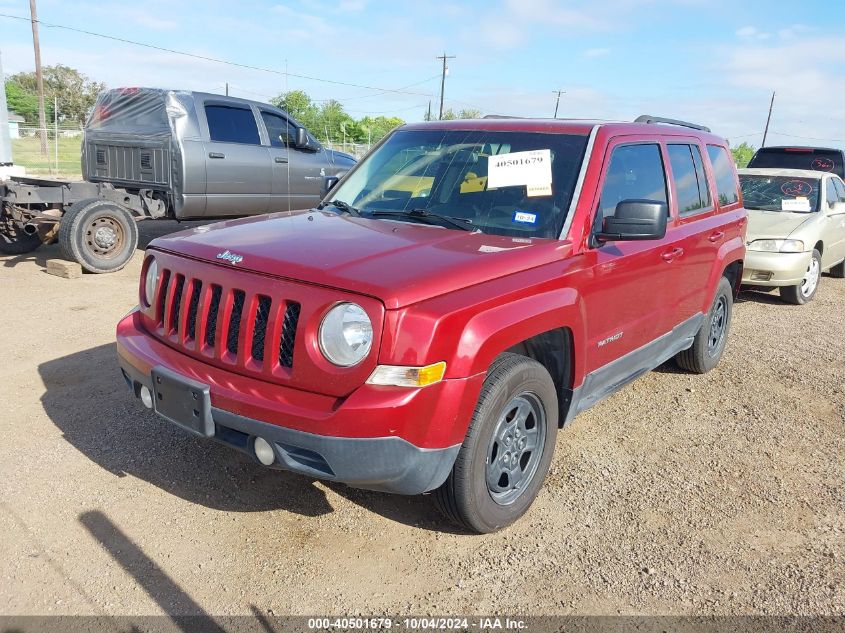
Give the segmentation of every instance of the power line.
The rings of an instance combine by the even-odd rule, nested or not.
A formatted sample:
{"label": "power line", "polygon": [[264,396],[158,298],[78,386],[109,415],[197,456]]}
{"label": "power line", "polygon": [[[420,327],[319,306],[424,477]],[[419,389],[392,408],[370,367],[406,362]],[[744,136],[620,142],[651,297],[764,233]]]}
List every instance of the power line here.
{"label": "power line", "polygon": [[776,135],[783,136],[791,138],[795,138],[809,140],[823,141],[839,143],[845,143],[845,139],[821,138],[817,137],[803,136],[779,132],[772,130],[771,133]]}
{"label": "power line", "polygon": [[[196,54],[119,37],[95,32],[64,25],[49,23],[42,20],[34,20],[34,22],[44,27],[65,30],[86,35],[133,45],[220,64],[284,76],[319,82],[377,91],[384,93],[395,93],[431,97],[428,93],[415,92],[398,89],[384,88],[293,73],[276,69],[251,65],[213,57]],[[4,13],[0,13],[0,17],[30,22],[29,18]]]}

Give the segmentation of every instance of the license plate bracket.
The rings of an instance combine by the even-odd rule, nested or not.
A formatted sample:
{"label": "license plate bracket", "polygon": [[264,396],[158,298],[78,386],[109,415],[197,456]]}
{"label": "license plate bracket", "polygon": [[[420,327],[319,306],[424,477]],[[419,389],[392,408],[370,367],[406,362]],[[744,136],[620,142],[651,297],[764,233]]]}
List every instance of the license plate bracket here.
{"label": "license plate bracket", "polygon": [[166,368],[159,366],[151,369],[154,408],[155,412],[170,422],[194,434],[204,437],[212,437],[215,432],[215,427],[211,414],[209,386],[173,372]]}

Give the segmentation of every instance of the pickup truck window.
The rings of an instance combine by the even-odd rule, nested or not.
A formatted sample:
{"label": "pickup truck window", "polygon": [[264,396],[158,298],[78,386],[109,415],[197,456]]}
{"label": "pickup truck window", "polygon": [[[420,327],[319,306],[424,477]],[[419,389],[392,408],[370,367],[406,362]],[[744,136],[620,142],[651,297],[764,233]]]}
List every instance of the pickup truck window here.
{"label": "pickup truck window", "polygon": [[260,138],[255,118],[251,109],[217,105],[205,105],[205,111],[209,129],[210,139],[213,141],[260,145]]}
{"label": "pickup truck window", "polygon": [[603,219],[614,214],[619,202],[632,199],[640,199],[667,202],[666,176],[659,145],[649,143],[617,146],[613,150],[602,188],[599,207],[594,226],[596,230],[600,229]]}
{"label": "pickup truck window", "polygon": [[293,147],[296,135],[296,126],[292,125],[288,120],[278,115],[263,111],[261,111],[261,116],[267,130],[271,146],[276,147]]}
{"label": "pickup truck window", "polygon": [[734,170],[732,164],[732,160],[729,156],[727,151],[724,147],[712,145],[708,145],[707,150],[711,161],[716,182],[717,192],[720,205],[728,205],[739,201],[739,196],[734,176]]}
{"label": "pickup truck window", "polygon": [[[680,215],[690,215],[705,208],[710,206],[710,199],[702,165],[700,152],[698,147],[687,144],[668,144],[668,150],[670,163],[672,167],[673,177],[677,193],[677,204]],[[698,161],[694,160],[697,153]]]}
{"label": "pickup truck window", "polygon": [[[558,238],[565,219],[586,148],[587,135],[463,130],[399,130],[374,152],[333,192],[330,201],[342,201],[356,207],[364,217],[430,223],[420,211],[456,219],[486,233],[516,237]],[[400,212],[401,215],[389,215],[385,212]]]}

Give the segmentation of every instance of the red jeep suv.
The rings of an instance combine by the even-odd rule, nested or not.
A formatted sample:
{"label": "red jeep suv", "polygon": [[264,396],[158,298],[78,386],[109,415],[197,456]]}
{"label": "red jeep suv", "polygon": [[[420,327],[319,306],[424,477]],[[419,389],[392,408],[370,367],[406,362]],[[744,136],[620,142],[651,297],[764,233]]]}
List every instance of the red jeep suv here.
{"label": "red jeep suv", "polygon": [[339,182],[327,178],[324,202],[310,211],[274,214],[205,226],[154,240],[147,250],[140,282],[140,305],[117,325],[117,347],[124,378],[143,404],[186,431],[227,444],[264,465],[363,488],[406,494],[431,492],[445,515],[472,531],[491,532],[511,523],[527,511],[547,475],[559,427],[636,377],[674,357],[681,367],[700,374],[715,367],[725,347],[735,293],[741,280],[746,216],[727,143],[703,127],[645,116],[632,123],[497,118],[407,125],[395,130]]}

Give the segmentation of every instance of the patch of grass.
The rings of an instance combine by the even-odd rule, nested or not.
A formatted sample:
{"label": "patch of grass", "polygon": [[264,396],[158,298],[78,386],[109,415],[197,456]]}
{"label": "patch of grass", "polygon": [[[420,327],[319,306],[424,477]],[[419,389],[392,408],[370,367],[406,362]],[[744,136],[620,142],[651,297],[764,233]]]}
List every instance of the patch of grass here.
{"label": "patch of grass", "polygon": [[77,179],[81,178],[81,147],[82,139],[81,135],[76,137],[59,137],[58,150],[58,169],[57,171],[55,139],[51,137],[47,143],[47,155],[41,153],[40,140],[37,136],[26,136],[12,140],[12,155],[14,163],[25,167],[28,174],[39,175],[46,175]]}

